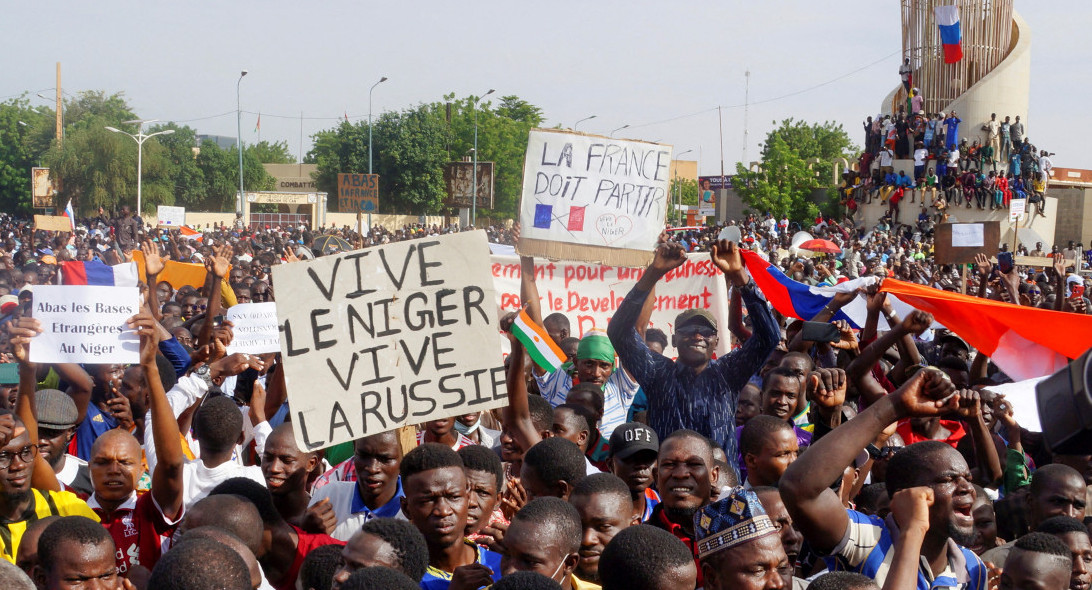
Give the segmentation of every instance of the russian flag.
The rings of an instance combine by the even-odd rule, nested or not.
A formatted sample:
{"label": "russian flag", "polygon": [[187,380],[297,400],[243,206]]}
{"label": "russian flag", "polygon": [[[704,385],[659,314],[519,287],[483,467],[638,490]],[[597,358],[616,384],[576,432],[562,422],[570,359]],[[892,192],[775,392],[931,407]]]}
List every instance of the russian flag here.
{"label": "russian flag", "polygon": [[[880,277],[868,276],[842,282],[832,286],[812,286],[795,281],[787,276],[776,266],[770,263],[753,251],[743,250],[742,252],[748,272],[771,305],[784,316],[809,321],[826,307],[838,293],[853,292],[878,282]],[[843,307],[833,316],[831,320],[846,320],[856,329],[861,329],[866,323],[868,314],[866,297],[858,295],[855,299]],[[904,317],[915,308],[889,293],[888,300],[899,317]],[[891,329],[884,317],[880,316],[877,321],[877,328],[882,331]],[[943,322],[936,318],[932,328],[944,328]]]}
{"label": "russian flag", "polygon": [[69,199],[65,209],[63,215],[69,219],[72,231],[75,231],[75,218],[74,211],[72,205],[71,199]]}
{"label": "russian flag", "polygon": [[934,7],[935,18],[938,25],[944,53],[944,61],[949,64],[959,62],[963,56],[961,44],[961,31],[958,5],[943,5]]}
{"label": "russian flag", "polygon": [[137,264],[133,262],[110,266],[98,260],[92,261],[65,261],[61,263],[60,269],[63,285],[84,285],[134,287],[138,285],[138,271]]}

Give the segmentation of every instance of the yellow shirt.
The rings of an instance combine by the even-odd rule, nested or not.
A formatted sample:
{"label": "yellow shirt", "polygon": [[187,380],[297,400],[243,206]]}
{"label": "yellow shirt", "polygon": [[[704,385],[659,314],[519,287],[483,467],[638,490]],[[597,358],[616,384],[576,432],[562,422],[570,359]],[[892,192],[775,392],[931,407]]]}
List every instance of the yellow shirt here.
{"label": "yellow shirt", "polygon": [[601,590],[601,586],[593,583],[583,581],[573,574],[571,574],[571,586],[573,590]]}
{"label": "yellow shirt", "polygon": [[3,552],[3,558],[14,564],[17,554],[19,544],[29,522],[53,515],[64,516],[83,516],[99,522],[99,518],[86,503],[74,494],[66,491],[44,491],[32,489],[32,502],[18,520],[9,523],[0,518],[0,546]]}

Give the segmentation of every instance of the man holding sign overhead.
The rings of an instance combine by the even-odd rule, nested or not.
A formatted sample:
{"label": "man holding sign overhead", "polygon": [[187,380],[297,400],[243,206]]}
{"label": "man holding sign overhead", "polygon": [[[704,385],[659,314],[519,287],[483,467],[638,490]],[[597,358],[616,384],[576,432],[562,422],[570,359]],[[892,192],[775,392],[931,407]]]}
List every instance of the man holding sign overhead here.
{"label": "man holding sign overhead", "polygon": [[730,466],[738,463],[737,442],[733,434],[736,405],[740,390],[760,368],[780,340],[780,333],[774,318],[745,271],[742,256],[735,243],[722,240],[712,248],[711,260],[724,274],[729,286],[739,290],[753,324],[753,333],[740,348],[721,358],[712,358],[718,339],[718,326],[711,314],[698,310],[686,310],[675,319],[673,343],[678,350],[677,362],[652,352],[633,325],[656,283],[669,272],[686,262],[686,255],[679,243],[663,243],[656,249],[654,259],[609,323],[608,333],[622,363],[647,393],[649,400],[649,425],[663,438],[681,428],[692,429],[713,440],[724,449]]}

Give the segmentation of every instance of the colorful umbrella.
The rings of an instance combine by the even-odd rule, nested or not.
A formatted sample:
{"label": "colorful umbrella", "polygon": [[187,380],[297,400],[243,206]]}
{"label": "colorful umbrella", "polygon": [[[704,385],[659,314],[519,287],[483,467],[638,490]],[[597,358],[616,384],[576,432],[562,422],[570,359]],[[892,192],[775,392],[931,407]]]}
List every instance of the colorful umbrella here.
{"label": "colorful umbrella", "polygon": [[832,241],[823,239],[810,239],[796,246],[800,249],[826,253],[840,253],[841,249]]}

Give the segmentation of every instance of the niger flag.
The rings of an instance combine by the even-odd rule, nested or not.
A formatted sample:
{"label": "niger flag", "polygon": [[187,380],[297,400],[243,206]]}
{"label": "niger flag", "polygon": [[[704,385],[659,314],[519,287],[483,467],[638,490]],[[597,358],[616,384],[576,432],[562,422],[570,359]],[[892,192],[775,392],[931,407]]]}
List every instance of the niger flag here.
{"label": "niger flag", "polygon": [[986,354],[1015,382],[1053,374],[1092,347],[1092,316],[1027,307],[939,290],[926,286],[886,278],[881,289],[896,296],[905,303],[915,308],[932,314],[936,320],[961,337],[970,345]]}

